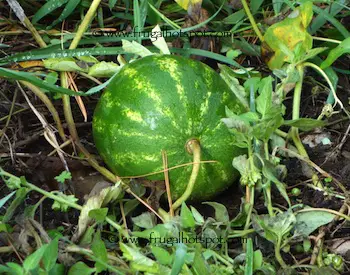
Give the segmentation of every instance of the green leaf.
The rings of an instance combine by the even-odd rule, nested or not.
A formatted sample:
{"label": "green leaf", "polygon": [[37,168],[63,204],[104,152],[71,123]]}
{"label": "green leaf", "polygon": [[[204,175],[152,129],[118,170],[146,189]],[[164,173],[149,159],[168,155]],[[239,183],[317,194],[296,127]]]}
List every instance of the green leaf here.
{"label": "green leaf", "polygon": [[270,118],[266,119],[263,120],[253,126],[252,135],[256,138],[260,140],[266,141],[270,139],[271,135],[282,125],[284,120],[281,114],[279,113],[278,112],[277,108],[271,108],[270,111],[272,112],[273,109],[275,109],[275,116],[271,116]]}
{"label": "green leaf", "polygon": [[118,0],[109,0],[108,5],[111,11],[113,9],[116,4]]}
{"label": "green leaf", "polygon": [[87,266],[84,262],[77,262],[69,269],[68,274],[69,275],[78,275],[87,274],[87,275],[91,274],[95,272],[95,268],[91,268]]}
{"label": "green leaf", "polygon": [[[50,47],[48,48],[40,49],[14,55],[0,59],[0,65],[10,64],[8,63],[14,62],[52,58],[72,57],[86,55],[98,56],[103,55],[111,55],[124,54],[125,52],[122,47],[108,47],[88,48],[69,50],[61,50],[58,48]],[[215,53],[208,51],[199,49],[187,48],[170,48],[170,52],[179,54],[184,55],[193,55],[202,56],[219,61],[220,62],[228,64],[241,69],[247,71],[245,68],[235,61],[228,58],[220,54]],[[120,41],[128,38],[114,37],[103,37],[104,41]],[[147,49],[152,50],[157,50],[157,47],[147,47]],[[99,41],[94,37],[94,43]],[[79,43],[83,45],[82,41]],[[130,40],[134,40],[131,37]],[[91,43],[90,39],[88,42]]]}
{"label": "green leaf", "polygon": [[10,206],[6,209],[6,213],[2,219],[2,222],[5,223],[9,222],[12,218],[14,214],[16,209],[23,203],[27,195],[31,190],[29,188],[21,187],[16,192],[16,198],[11,202]]}
{"label": "green leaf", "polygon": [[131,199],[127,201],[126,201],[124,205],[124,208],[125,216],[129,216],[127,215],[132,212],[140,203],[137,199]]}
{"label": "green leaf", "polygon": [[133,248],[132,248],[127,245],[123,243],[120,243],[120,248],[123,253],[123,255],[127,260],[131,262],[131,268],[137,271],[142,271],[157,274],[159,273],[159,266],[156,262],[149,258],[145,256],[137,250]]}
{"label": "green leaf", "polygon": [[48,246],[48,244],[45,244],[40,247],[40,248],[30,255],[24,260],[23,265],[24,270],[28,272],[29,271],[38,267],[39,263],[41,260]]}
{"label": "green leaf", "polygon": [[296,127],[303,131],[309,131],[315,128],[321,127],[325,126],[326,122],[325,121],[308,118],[300,118],[300,119],[284,121],[284,125]]}
{"label": "green leaf", "polygon": [[304,252],[306,252],[310,251],[312,244],[311,246],[311,241],[308,239],[304,239],[303,242],[303,246]]}
{"label": "green leaf", "polygon": [[7,274],[16,275],[21,275],[25,274],[25,271],[19,264],[15,263],[9,262],[5,264],[9,267],[9,273]]}
{"label": "green leaf", "polygon": [[206,262],[201,252],[201,250],[200,246],[197,246],[196,248],[195,255],[193,261],[192,268],[194,272],[194,275],[210,275],[209,270],[208,264]]}
{"label": "green leaf", "polygon": [[107,62],[104,61],[97,63],[90,67],[88,73],[90,75],[96,77],[111,77],[115,74],[119,72],[122,67],[113,62]]}
{"label": "green leaf", "polygon": [[280,13],[283,3],[283,1],[279,0],[272,0],[274,12],[276,16],[277,15]]}
{"label": "green leaf", "polygon": [[197,209],[196,209],[192,206],[190,206],[192,214],[196,222],[201,225],[204,223],[204,219],[202,215],[199,213]]}
{"label": "green leaf", "polygon": [[19,189],[21,186],[21,179],[17,177],[8,177],[10,178],[6,178],[5,181],[6,186],[11,190],[15,189]]}
{"label": "green leaf", "polygon": [[50,58],[42,61],[46,69],[63,72],[88,72],[89,67],[88,66],[86,62],[82,61],[75,60],[74,58],[70,57],[67,57],[63,58]]}
{"label": "green leaf", "polygon": [[108,80],[101,84],[91,88],[86,92],[86,95],[91,95],[96,93],[100,91],[106,87],[117,75],[119,71],[117,71],[113,76],[108,79]]}
{"label": "green leaf", "polygon": [[177,244],[176,248],[174,261],[172,266],[171,275],[175,275],[179,274],[185,262],[185,258],[187,250],[187,246],[182,243],[178,243],[180,244]]}
{"label": "green leaf", "polygon": [[154,227],[156,224],[155,217],[153,213],[147,212],[145,212],[140,215],[136,217],[132,217],[132,220],[134,224],[142,228],[150,229]]}
{"label": "green leaf", "polygon": [[17,191],[14,191],[12,192],[0,200],[0,208],[2,208],[5,204],[16,192]]}
{"label": "green leaf", "polygon": [[315,5],[313,5],[313,11],[314,11],[320,15],[321,15],[335,27],[344,37],[345,38],[346,38],[350,37],[350,33],[343,24],[338,21],[335,17],[326,12],[322,9]]}
{"label": "green leaf", "polygon": [[248,207],[246,207],[247,205],[244,200],[245,199],[241,198],[240,210],[236,217],[231,221],[231,227],[240,227],[244,225],[246,221],[247,217],[247,213]]}
{"label": "green leaf", "polygon": [[56,176],[55,179],[58,182],[63,184],[65,181],[69,179],[69,180],[72,179],[71,173],[68,171],[63,171],[59,174],[61,175]]}
{"label": "green leaf", "polygon": [[48,90],[49,92],[53,92],[61,94],[66,94],[72,96],[85,96],[85,94],[81,92],[75,92],[69,89],[63,88],[59,86],[47,83],[35,76],[35,74],[31,73],[17,71],[4,68],[0,68],[0,76],[12,79],[19,80],[27,81],[40,88],[41,88],[45,89],[42,91]]}
{"label": "green leaf", "polygon": [[262,267],[263,263],[263,255],[261,251],[262,250],[256,250],[255,252],[254,250],[254,255],[253,270],[255,271],[260,268]]}
{"label": "green leaf", "polygon": [[223,24],[227,24],[231,25],[233,24],[237,24],[244,18],[245,14],[244,10],[242,9],[238,11],[231,14],[222,20],[222,21]]}
{"label": "green leaf", "polygon": [[[70,206],[68,204],[59,202],[55,200],[52,206],[52,209],[56,211],[67,212]],[[60,191],[57,195],[66,201],[71,203],[75,203],[79,200],[73,195],[68,195],[64,194],[61,192]]]}
{"label": "green leaf", "polygon": [[84,233],[82,237],[80,238],[79,243],[82,246],[87,245],[91,245],[95,231],[94,227],[90,226],[91,227],[88,227],[86,231]]}
{"label": "green leaf", "polygon": [[[341,11],[347,7],[348,1],[349,0],[337,0],[335,1],[334,1],[323,10],[325,14],[326,13],[333,17],[335,16]],[[327,21],[327,19],[321,14],[319,14],[313,19],[309,29],[309,33],[312,35],[316,33]]]}
{"label": "green leaf", "polygon": [[46,271],[50,271],[55,265],[57,260],[58,254],[58,245],[59,237],[57,237],[49,243],[46,250],[45,249],[45,253],[43,256],[43,264]]}
{"label": "green leaf", "polygon": [[276,243],[282,240],[283,236],[290,232],[296,222],[296,219],[292,211],[285,211],[287,212],[280,213],[273,217],[271,217],[268,215],[252,215],[252,221],[253,227],[259,235],[271,242]]}
{"label": "green leaf", "polygon": [[155,257],[157,261],[158,262],[163,265],[170,265],[172,262],[172,257],[167,250],[164,249],[158,246],[154,246],[152,244],[151,248],[151,251],[152,253]]}
{"label": "green leaf", "polygon": [[272,106],[272,78],[270,75],[269,77],[263,78],[260,83],[260,87],[259,89],[260,95],[257,97],[256,102],[256,106],[257,110],[262,116],[262,118],[265,118],[270,111],[270,110]]}
{"label": "green leaf", "polygon": [[229,222],[229,217],[228,212],[225,206],[222,204],[215,202],[203,202],[203,204],[205,204],[209,205],[213,207],[215,211],[215,217],[216,221],[225,223],[228,222]]}
{"label": "green leaf", "polygon": [[101,208],[97,209],[93,209],[89,211],[89,217],[93,219],[97,222],[100,223],[104,222],[104,221],[106,217],[108,212],[108,208]]}
{"label": "green leaf", "polygon": [[195,220],[192,214],[192,213],[184,202],[183,202],[181,206],[181,215],[180,213],[181,220],[181,224],[183,228],[194,228],[195,226]]}
{"label": "green leaf", "polygon": [[231,90],[239,100],[247,109],[248,111],[249,107],[249,106],[246,93],[245,92],[244,87],[241,86],[237,78],[234,77],[234,74],[231,68],[227,66],[222,64],[218,64],[220,71],[220,75],[226,83],[230,88]]}
{"label": "green leaf", "polygon": [[147,239],[149,239],[151,243],[153,243],[157,241],[157,238],[159,241],[159,238],[164,238],[168,236],[169,235],[169,231],[164,224],[159,224],[150,229],[145,230],[141,232],[137,232],[135,231],[133,232],[133,236],[142,238]]}
{"label": "green leaf", "polygon": [[326,60],[323,61],[321,65],[320,64],[321,69],[324,69],[332,65],[334,61],[335,61],[342,55],[346,53],[350,53],[350,37],[348,37],[348,38],[344,40],[335,48],[330,51],[326,59]]}
{"label": "green leaf", "polygon": [[233,167],[236,169],[237,169],[241,176],[241,180],[242,184],[247,184],[248,182],[249,177],[250,173],[250,166],[247,157],[247,155],[242,155],[235,157],[232,162]]}
{"label": "green leaf", "polygon": [[309,212],[302,212],[297,214],[296,217],[296,222],[294,234],[296,236],[303,236],[307,237],[308,236],[314,231],[321,226],[329,223],[334,219],[335,215],[331,213],[318,211],[311,211]]}
{"label": "green leaf", "polygon": [[254,261],[253,260],[254,258],[253,243],[251,238],[249,238],[247,239],[246,252],[246,258],[245,262],[246,262],[245,266],[245,270],[244,274],[247,275],[253,275],[253,265]]}
{"label": "green leaf", "polygon": [[[0,265],[0,274],[12,274],[8,271],[10,271],[9,267],[4,265]],[[23,268],[19,265],[19,266],[21,269]],[[23,270],[21,270],[22,272],[23,274]]]}
{"label": "green leaf", "polygon": [[152,55],[154,54],[145,47],[135,41],[129,42],[131,41],[126,40],[122,40],[122,45],[123,49],[125,52],[137,55],[143,57],[147,56]]}
{"label": "green leaf", "polygon": [[209,227],[208,227],[203,230],[201,238],[201,242],[204,248],[213,249],[215,249],[219,244],[223,244],[225,240],[220,236],[218,236],[217,232],[213,229]]}
{"label": "green leaf", "polygon": [[286,190],[285,186],[282,182],[281,183],[277,177],[276,169],[272,163],[266,160],[264,160],[264,165],[262,169],[263,175],[269,180],[275,184],[280,193],[287,202],[289,206],[291,205],[289,197]]}
{"label": "green leaf", "polygon": [[69,16],[76,8],[81,1],[82,0],[68,0],[68,2],[58,19],[55,20],[50,26],[50,28],[61,22]]}
{"label": "green leaf", "polygon": [[[50,271],[48,275],[63,275],[67,274],[65,272],[65,266],[62,264],[60,264],[56,263]],[[84,274],[86,274],[85,272]]]}
{"label": "green leaf", "polygon": [[247,94],[249,93],[250,94],[251,89],[253,89],[253,93],[255,96],[258,89],[261,86],[260,81],[261,83],[261,78],[259,77],[251,77],[246,80],[243,85],[245,89]]}
{"label": "green leaf", "polygon": [[295,62],[298,64],[303,62],[309,59],[313,58],[318,55],[322,52],[329,48],[325,47],[317,47],[319,48],[314,48],[309,50],[304,54],[299,56],[297,55],[296,54],[296,58]]}
{"label": "green leaf", "polygon": [[100,231],[97,231],[95,234],[94,239],[91,245],[91,249],[95,257],[104,263],[96,262],[95,261],[95,266],[97,274],[98,273],[107,270],[106,264],[108,264],[108,257],[107,250],[105,246],[105,244],[101,239],[100,235]]}
{"label": "green leaf", "polygon": [[35,14],[33,17],[32,22],[33,24],[37,23],[40,19],[49,14],[56,9],[64,5],[69,0],[50,0],[44,4]]}

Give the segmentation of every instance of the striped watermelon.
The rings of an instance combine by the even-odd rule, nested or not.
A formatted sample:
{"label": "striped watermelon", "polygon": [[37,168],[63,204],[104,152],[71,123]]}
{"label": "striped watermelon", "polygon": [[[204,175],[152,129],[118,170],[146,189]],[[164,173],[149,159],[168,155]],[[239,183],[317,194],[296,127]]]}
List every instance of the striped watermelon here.
{"label": "striped watermelon", "polygon": [[[225,117],[225,105],[238,113],[243,112],[244,108],[239,102],[227,85],[216,72],[203,63],[179,56],[167,55],[152,55],[140,59],[126,65],[122,69],[109,85],[101,97],[95,110],[93,121],[93,134],[96,146],[102,158],[112,171],[120,176],[136,176],[163,170],[162,150],[166,151],[168,158],[168,168],[193,161],[193,156],[186,151],[185,145],[189,140],[194,138],[199,140],[201,148],[201,160],[216,160],[217,163],[202,164],[191,196],[193,200],[207,199],[228,187],[237,178],[238,173],[232,166],[233,157],[242,154],[242,150],[232,145],[232,136],[220,119]],[[188,183],[192,169],[190,165],[169,171],[171,191],[174,200],[182,195]],[[163,180],[165,174],[161,173],[147,178],[154,180]]]}

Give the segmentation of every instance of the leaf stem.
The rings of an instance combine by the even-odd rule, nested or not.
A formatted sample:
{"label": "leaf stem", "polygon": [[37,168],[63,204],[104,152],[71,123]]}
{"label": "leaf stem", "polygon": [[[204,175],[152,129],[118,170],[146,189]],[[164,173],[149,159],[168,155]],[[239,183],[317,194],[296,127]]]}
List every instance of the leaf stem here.
{"label": "leaf stem", "polygon": [[249,187],[250,199],[250,201],[246,203],[249,203],[249,209],[247,215],[247,217],[245,225],[244,230],[248,230],[249,228],[251,217],[252,212],[254,204],[254,196],[255,186],[251,186],[253,187]]}
{"label": "leaf stem", "polygon": [[246,0],[243,0],[241,1],[244,8],[245,12],[246,13],[251,24],[256,34],[259,38],[262,43],[264,40],[264,38],[258,27],[252,14],[250,10]]}
{"label": "leaf stem", "polygon": [[32,34],[32,35],[35,40],[39,45],[42,48],[48,47],[44,41],[37,30],[36,29],[32,24],[29,19],[25,16],[25,17],[23,22],[27,28]]}
{"label": "leaf stem", "polygon": [[344,112],[350,117],[350,115],[344,107],[340,99],[337,97],[336,92],[332,84],[332,83],[327,75],[320,67],[315,64],[308,62],[304,62],[303,65],[305,67],[310,67],[317,71],[326,81],[332,93],[336,103],[339,104],[339,105]]}
{"label": "leaf stem", "polygon": [[[300,109],[301,96],[303,81],[304,74],[304,70],[303,65],[300,65],[296,67],[299,74],[299,81],[296,83],[294,91],[293,104],[292,119],[295,120],[299,119]],[[307,153],[300,139],[297,127],[292,127],[291,130],[291,135],[295,145],[298,150],[300,155],[304,157],[309,158]]]}
{"label": "leaf stem", "polygon": [[189,198],[193,190],[199,171],[200,167],[201,149],[200,145],[198,140],[194,139],[191,139],[187,144],[187,148],[188,148],[192,151],[193,155],[193,162],[194,162],[192,171],[189,182],[184,193],[182,195],[178,200],[176,200],[172,207],[173,207],[173,210],[177,209],[184,202]]}
{"label": "leaf stem", "polygon": [[73,40],[70,45],[69,49],[76,49],[82,37],[87,29],[89,25],[93,19],[101,0],[93,0],[88,11],[85,16],[81,24],[80,24],[76,33]]}
{"label": "leaf stem", "polygon": [[312,36],[312,39],[315,40],[323,41],[337,44],[340,44],[342,41],[337,40],[328,38],[320,37]]}
{"label": "leaf stem", "polygon": [[278,237],[277,242],[275,245],[275,257],[282,268],[285,269],[287,266],[282,257],[280,253],[281,245],[281,238],[279,238]]}

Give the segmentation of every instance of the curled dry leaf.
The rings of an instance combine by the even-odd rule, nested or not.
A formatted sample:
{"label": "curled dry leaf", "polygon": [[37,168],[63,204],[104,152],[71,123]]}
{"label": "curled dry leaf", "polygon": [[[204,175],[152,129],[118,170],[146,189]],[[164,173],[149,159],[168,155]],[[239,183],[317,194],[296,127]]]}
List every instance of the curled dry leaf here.
{"label": "curled dry leaf", "polygon": [[[89,225],[93,221],[89,216],[89,212],[94,209],[98,209],[119,198],[122,193],[122,187],[121,182],[117,182],[115,185],[103,188],[96,194],[89,197],[84,205],[79,217],[78,225],[78,229],[72,238],[72,241],[75,242],[81,237]],[[97,188],[90,193],[97,192],[100,187],[95,187]],[[100,184],[103,185],[103,183]]]}

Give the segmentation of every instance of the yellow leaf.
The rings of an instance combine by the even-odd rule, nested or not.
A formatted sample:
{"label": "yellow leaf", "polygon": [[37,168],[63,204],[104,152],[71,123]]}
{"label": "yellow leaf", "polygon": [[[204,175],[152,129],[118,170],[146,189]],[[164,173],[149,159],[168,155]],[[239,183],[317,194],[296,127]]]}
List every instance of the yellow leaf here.
{"label": "yellow leaf", "polygon": [[183,9],[188,10],[189,8],[199,4],[200,6],[202,2],[202,0],[174,0],[176,1],[178,5],[180,5]]}
{"label": "yellow leaf", "polygon": [[312,2],[306,2],[295,10],[285,19],[269,27],[264,35],[264,41],[267,45],[263,45],[262,50],[263,56],[268,57],[267,63],[270,69],[277,69],[282,67],[285,62],[293,63],[293,51],[297,44],[301,43],[301,49],[305,52],[312,48],[312,38],[306,29],[311,20],[313,15],[312,8]]}
{"label": "yellow leaf", "polygon": [[39,61],[31,61],[19,62],[19,66],[23,68],[38,67],[43,67],[43,62],[38,60]]}

